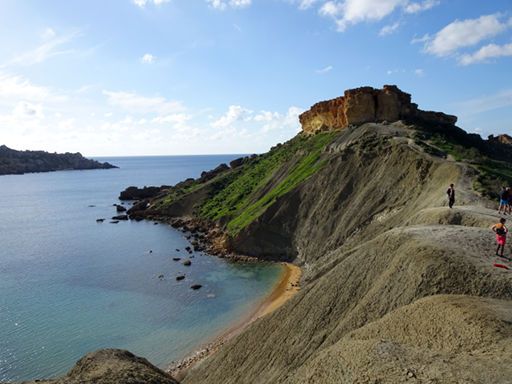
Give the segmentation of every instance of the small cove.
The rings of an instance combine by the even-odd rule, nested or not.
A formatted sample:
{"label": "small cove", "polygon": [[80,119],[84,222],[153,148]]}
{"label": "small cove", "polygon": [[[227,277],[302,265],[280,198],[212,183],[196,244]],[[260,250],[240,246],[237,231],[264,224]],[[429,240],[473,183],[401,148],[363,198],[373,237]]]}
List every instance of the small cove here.
{"label": "small cove", "polygon": [[[0,177],[0,186],[3,196],[0,202],[0,360],[0,382],[50,377],[64,373],[85,353],[104,347],[124,348],[145,357],[158,366],[165,367],[172,360],[181,358],[230,325],[269,294],[282,272],[281,266],[266,264],[231,264],[217,258],[195,252],[191,267],[186,267],[171,258],[187,257],[184,248],[189,244],[181,233],[164,224],[155,225],[151,222],[125,222],[110,224],[108,219],[116,214],[114,204],[120,191],[128,186],[172,184],[188,177],[197,177],[201,172],[238,156],[199,156],[114,158],[102,159],[122,167],[112,170],[74,171]],[[186,279],[180,283],[175,280],[177,273],[186,273]],[[189,286],[196,283],[203,285],[202,289],[193,292]],[[96,223],[96,218],[106,218],[105,223]]]}

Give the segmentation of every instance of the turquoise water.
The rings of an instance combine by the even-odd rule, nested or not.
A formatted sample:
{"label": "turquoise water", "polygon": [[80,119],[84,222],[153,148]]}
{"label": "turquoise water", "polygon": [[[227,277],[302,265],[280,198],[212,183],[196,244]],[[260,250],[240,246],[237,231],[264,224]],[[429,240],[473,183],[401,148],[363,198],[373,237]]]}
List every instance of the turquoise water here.
{"label": "turquoise water", "polygon": [[[202,170],[210,169],[237,156],[184,156],[177,157],[110,158],[105,159],[122,168],[110,170],[71,171],[10,176],[0,176],[0,343],[0,381],[12,381],[51,377],[66,372],[83,354],[100,348],[111,347],[128,349],[162,367],[190,352],[232,323],[269,293],[280,275],[281,267],[274,265],[250,265],[230,264],[218,258],[196,253],[191,267],[185,267],[171,259],[177,256],[185,257],[184,247],[189,244],[181,233],[166,225],[154,225],[150,222],[95,223],[97,218],[109,218],[116,214],[113,206],[120,191],[130,185],[150,185],[173,184],[188,177],[197,177]],[[174,277],[180,272],[186,273],[186,281],[176,282]],[[189,289],[192,283],[202,284],[203,288],[197,291]],[[157,279],[161,273],[165,279]]]}

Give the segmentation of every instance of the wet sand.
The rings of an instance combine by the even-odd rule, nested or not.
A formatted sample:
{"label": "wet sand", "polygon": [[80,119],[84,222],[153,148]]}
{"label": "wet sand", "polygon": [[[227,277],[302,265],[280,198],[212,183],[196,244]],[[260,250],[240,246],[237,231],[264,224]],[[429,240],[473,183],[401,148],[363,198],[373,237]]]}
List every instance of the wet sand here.
{"label": "wet sand", "polygon": [[254,321],[273,312],[281,306],[288,300],[296,294],[300,289],[299,283],[302,272],[298,266],[288,263],[283,263],[283,271],[281,279],[276,284],[270,295],[265,298],[259,305],[236,323],[228,328],[211,342],[206,344],[182,360],[172,363],[167,370],[175,379],[182,380],[190,369],[195,365],[214,353],[225,343],[232,338],[239,334],[249,325]]}

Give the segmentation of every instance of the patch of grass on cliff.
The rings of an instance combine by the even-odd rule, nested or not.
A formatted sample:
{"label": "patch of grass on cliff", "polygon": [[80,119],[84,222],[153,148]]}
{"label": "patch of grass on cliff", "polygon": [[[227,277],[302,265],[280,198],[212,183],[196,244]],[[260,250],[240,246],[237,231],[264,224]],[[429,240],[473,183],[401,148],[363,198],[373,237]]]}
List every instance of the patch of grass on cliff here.
{"label": "patch of grass on cliff", "polygon": [[502,186],[512,186],[512,164],[504,161],[494,160],[483,154],[475,147],[462,145],[447,137],[436,134],[428,138],[429,143],[442,151],[446,154],[450,155],[457,161],[465,161],[477,171],[476,177],[473,181],[473,188],[484,196],[494,199],[498,197],[498,194]]}
{"label": "patch of grass on cliff", "polygon": [[477,148],[471,147],[466,147],[462,145],[455,143],[444,137],[440,135],[435,135],[430,138],[430,143],[444,152],[450,155],[457,161],[474,161],[483,158]]}
{"label": "patch of grass on cliff", "polygon": [[512,165],[506,162],[493,160],[487,158],[475,165],[479,173],[474,181],[474,188],[485,196],[494,199],[498,198],[502,186],[512,186]]}
{"label": "patch of grass on cliff", "polygon": [[161,199],[156,203],[155,207],[159,209],[163,209],[167,207],[185,195],[193,192],[201,187],[201,183],[194,181],[189,185],[179,188],[174,188],[170,189],[168,193]]}
{"label": "patch of grass on cliff", "polygon": [[[252,160],[241,168],[239,173],[232,179],[215,189],[212,195],[203,205],[198,212],[201,217],[211,220],[222,220],[227,223],[228,233],[235,234],[249,224],[259,216],[279,197],[290,191],[307,178],[317,171],[322,165],[318,160],[323,149],[334,137],[334,133],[321,133],[311,137],[299,136],[282,145],[274,148],[269,152]],[[282,167],[289,162],[293,164],[282,181],[271,188],[269,184]]]}

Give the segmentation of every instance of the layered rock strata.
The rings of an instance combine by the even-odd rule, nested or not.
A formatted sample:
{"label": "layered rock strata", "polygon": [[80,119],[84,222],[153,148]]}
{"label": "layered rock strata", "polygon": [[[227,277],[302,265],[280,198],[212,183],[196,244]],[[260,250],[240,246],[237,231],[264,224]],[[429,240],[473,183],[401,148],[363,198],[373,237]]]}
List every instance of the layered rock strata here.
{"label": "layered rock strata", "polygon": [[329,131],[340,130],[352,125],[357,125],[370,122],[394,122],[399,120],[412,121],[419,121],[429,124],[454,126],[458,117],[438,112],[419,110],[417,104],[411,102],[411,95],[402,91],[396,85],[384,85],[383,89],[377,89],[370,87],[361,87],[344,91],[344,96],[314,104],[310,109],[299,116],[300,121],[304,133],[311,134],[321,131]]}

